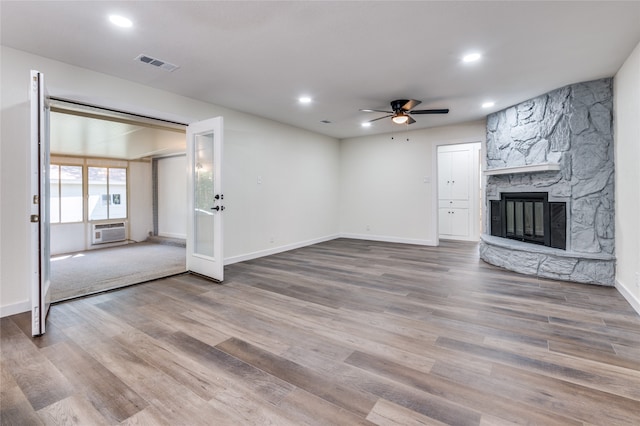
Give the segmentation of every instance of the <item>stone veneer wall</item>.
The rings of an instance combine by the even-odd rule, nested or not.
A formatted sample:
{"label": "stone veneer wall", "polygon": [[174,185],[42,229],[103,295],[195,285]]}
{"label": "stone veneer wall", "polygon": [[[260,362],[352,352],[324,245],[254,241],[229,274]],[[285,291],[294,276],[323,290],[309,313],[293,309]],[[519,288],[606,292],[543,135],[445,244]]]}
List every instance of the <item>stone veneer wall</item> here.
{"label": "stone veneer wall", "polygon": [[[559,171],[530,172],[487,176],[486,200],[499,199],[501,192],[549,192],[549,201],[563,201],[567,203],[567,251],[552,249],[484,235],[481,242],[481,257],[487,262],[525,273],[552,278],[614,286],[615,268],[614,245],[614,158],[612,126],[613,79],[608,78],[566,86],[490,115],[487,119],[487,171],[498,168],[559,163]],[[489,218],[485,218],[485,230],[489,234]]]}

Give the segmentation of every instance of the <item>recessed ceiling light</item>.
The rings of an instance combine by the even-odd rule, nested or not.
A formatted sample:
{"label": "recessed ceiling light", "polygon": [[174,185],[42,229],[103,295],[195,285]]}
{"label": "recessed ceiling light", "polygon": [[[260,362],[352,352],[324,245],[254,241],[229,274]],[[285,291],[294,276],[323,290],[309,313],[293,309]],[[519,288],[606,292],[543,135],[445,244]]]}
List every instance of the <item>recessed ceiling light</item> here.
{"label": "recessed ceiling light", "polygon": [[462,57],[463,62],[468,63],[477,61],[481,58],[481,54],[476,52],[472,53],[470,53]]}
{"label": "recessed ceiling light", "polygon": [[485,102],[482,104],[482,108],[489,108],[494,106],[495,104],[495,102],[491,101],[487,101],[489,102]]}
{"label": "recessed ceiling light", "polygon": [[312,101],[311,97],[305,96],[303,96],[298,99],[299,103],[306,104],[308,104],[312,102]]}
{"label": "recessed ceiling light", "polygon": [[113,24],[115,25],[123,28],[127,28],[132,27],[133,24],[131,20],[125,17],[118,15],[109,15],[109,21]]}
{"label": "recessed ceiling light", "polygon": [[362,122],[361,125],[363,127],[370,127],[371,125],[371,123],[369,122]]}

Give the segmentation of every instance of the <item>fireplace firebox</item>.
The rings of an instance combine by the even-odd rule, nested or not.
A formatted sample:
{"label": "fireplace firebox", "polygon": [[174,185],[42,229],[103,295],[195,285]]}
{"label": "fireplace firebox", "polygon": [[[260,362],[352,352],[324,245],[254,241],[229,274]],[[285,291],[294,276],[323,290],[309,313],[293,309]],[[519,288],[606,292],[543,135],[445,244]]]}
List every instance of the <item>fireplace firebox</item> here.
{"label": "fireplace firebox", "polygon": [[491,222],[491,235],[501,237],[508,238],[565,250],[566,246],[566,202],[548,202],[548,193],[528,192],[526,193],[501,193],[501,200],[491,200],[490,204]]}

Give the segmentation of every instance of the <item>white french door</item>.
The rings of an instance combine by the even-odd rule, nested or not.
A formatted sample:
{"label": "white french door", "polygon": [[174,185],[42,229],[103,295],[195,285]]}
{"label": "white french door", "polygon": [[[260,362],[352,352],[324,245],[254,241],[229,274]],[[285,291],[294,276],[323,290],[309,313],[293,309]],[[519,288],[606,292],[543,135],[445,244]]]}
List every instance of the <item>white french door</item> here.
{"label": "white french door", "polygon": [[31,156],[30,171],[31,175],[30,208],[31,236],[31,290],[32,312],[32,336],[44,335],[46,328],[46,319],[50,303],[50,244],[49,175],[50,171],[49,164],[50,159],[49,144],[49,108],[43,74],[32,69],[31,74],[30,97],[31,147]]}
{"label": "white french door", "polygon": [[222,190],[221,174],[223,134],[223,120],[221,116],[191,124],[187,128],[187,258],[187,270],[208,277],[217,281],[223,281],[223,269],[224,265],[222,225],[224,206],[224,198]]}

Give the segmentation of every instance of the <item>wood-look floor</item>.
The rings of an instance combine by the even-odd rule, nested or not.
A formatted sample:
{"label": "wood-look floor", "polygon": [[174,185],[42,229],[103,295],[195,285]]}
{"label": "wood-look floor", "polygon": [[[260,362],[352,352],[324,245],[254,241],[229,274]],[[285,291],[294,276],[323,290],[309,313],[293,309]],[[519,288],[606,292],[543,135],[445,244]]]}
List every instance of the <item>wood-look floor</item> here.
{"label": "wood-look floor", "polygon": [[189,274],[52,306],[45,337],[29,338],[29,317],[23,314],[1,319],[1,421],[3,425],[71,424],[176,425],[348,425],[355,424],[410,425],[438,424],[475,425],[535,424],[544,425],[640,425],[640,318],[614,289],[532,278],[499,269],[479,261],[476,244],[445,242],[438,248],[341,239],[227,267],[225,285],[217,285]]}

